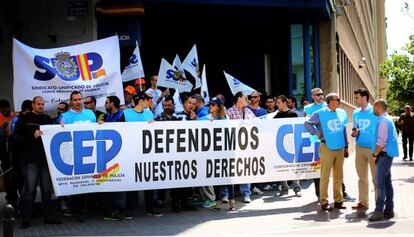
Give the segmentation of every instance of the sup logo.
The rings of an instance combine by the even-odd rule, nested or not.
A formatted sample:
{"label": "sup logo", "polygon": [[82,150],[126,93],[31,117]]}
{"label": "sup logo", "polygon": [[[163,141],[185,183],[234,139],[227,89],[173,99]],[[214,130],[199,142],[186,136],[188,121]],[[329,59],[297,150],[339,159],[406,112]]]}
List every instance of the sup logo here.
{"label": "sup logo", "polygon": [[56,76],[65,81],[73,81],[78,80],[81,76],[82,80],[86,81],[98,78],[106,75],[105,69],[102,68],[103,62],[102,57],[98,53],[92,52],[84,54],[72,55],[68,52],[59,52],[54,55],[54,58],[48,58],[37,55],[34,58],[34,63],[36,67],[41,70],[36,70],[34,75],[34,79],[42,81],[47,81],[52,79],[56,77]]}
{"label": "sup logo", "polygon": [[178,69],[174,70],[170,69],[166,71],[166,77],[167,79],[171,79],[175,81],[183,82],[184,80],[184,78],[180,71]]}
{"label": "sup logo", "polygon": [[[311,142],[309,137],[303,137],[303,133],[308,133],[303,124],[298,124],[290,125],[292,124],[287,124],[280,127],[276,136],[276,145],[277,151],[282,159],[289,163],[299,163],[315,161],[319,160],[318,149],[320,143],[314,143],[314,150],[310,152],[304,152],[304,148],[311,146]],[[287,149],[289,145],[293,146],[293,149]],[[288,139],[289,134],[289,137],[294,139]]]}
{"label": "sup logo", "polygon": [[[107,163],[114,159],[121,149],[122,143],[122,139],[119,133],[114,130],[97,130],[94,136],[94,131],[90,130],[84,131],[75,131],[72,133],[68,131],[58,133],[53,136],[50,145],[50,151],[52,160],[56,168],[63,174],[68,175],[91,174],[95,172],[100,173],[107,170]],[[73,162],[67,162],[67,160],[62,157],[61,146],[65,143],[72,143],[73,153]],[[96,151],[96,163],[88,163],[84,162],[84,159],[93,155],[94,148]],[[87,146],[84,144],[91,141],[93,145]]]}

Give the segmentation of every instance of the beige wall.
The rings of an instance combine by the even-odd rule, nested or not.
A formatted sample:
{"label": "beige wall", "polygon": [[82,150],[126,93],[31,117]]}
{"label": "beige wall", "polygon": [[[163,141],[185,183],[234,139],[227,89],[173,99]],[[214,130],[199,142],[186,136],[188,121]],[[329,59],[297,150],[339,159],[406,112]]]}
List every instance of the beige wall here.
{"label": "beige wall", "polygon": [[[386,55],[385,20],[384,0],[373,1],[367,0],[352,1],[352,5],[344,5],[345,1],[335,0],[331,0],[332,6],[339,5],[340,11],[336,11],[332,18],[332,22],[325,22],[320,24],[320,40],[321,78],[322,86],[325,91],[335,91],[346,90],[345,94],[349,95],[349,91],[356,89],[357,85],[362,85],[368,89],[374,98],[384,97],[385,90],[383,80],[379,80],[378,71],[379,65],[384,62]],[[358,80],[346,88],[342,88],[339,82],[339,76],[336,69],[337,61],[336,54],[337,56],[335,34],[338,34],[339,44],[340,47],[356,74],[350,80]],[[366,64],[361,68],[359,67],[362,57],[366,57]],[[353,102],[351,97],[346,98],[349,107],[353,107]]]}

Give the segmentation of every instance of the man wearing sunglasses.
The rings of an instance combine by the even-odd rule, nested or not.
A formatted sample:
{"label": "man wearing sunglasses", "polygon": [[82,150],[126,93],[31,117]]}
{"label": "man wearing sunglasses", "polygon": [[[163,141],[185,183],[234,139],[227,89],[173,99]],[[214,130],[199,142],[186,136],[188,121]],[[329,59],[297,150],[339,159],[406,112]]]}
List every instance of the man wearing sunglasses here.
{"label": "man wearing sunglasses", "polygon": [[316,111],[312,114],[309,120],[305,122],[305,128],[313,135],[317,135],[321,142],[319,148],[319,153],[321,169],[320,187],[319,185],[321,210],[326,211],[331,211],[332,209],[329,205],[328,198],[328,187],[331,170],[333,170],[334,204],[333,208],[341,209],[347,208],[343,204],[343,193],[342,189],[343,175],[343,169],[344,157],[349,157],[348,148],[348,143],[346,130],[346,126],[348,122],[347,114],[344,110],[340,108],[340,99],[338,93],[329,93],[326,98],[327,107]]}
{"label": "man wearing sunglasses", "polygon": [[253,91],[248,98],[250,102],[249,106],[248,106],[250,110],[254,113],[256,117],[259,117],[267,114],[266,110],[261,107],[260,106],[260,99],[261,94],[257,91]]}
{"label": "man wearing sunglasses", "polygon": [[104,112],[97,110],[96,105],[96,98],[93,96],[86,96],[84,100],[84,105],[85,109],[89,109],[93,111],[96,117],[96,120],[99,121],[103,121]]}
{"label": "man wearing sunglasses", "polygon": [[61,115],[69,110],[69,104],[65,102],[64,103],[63,101],[58,104],[56,114],[57,116],[53,118],[54,125],[55,124],[60,124]]}
{"label": "man wearing sunglasses", "polygon": [[[303,116],[305,117],[309,117],[313,114],[312,113],[316,111],[326,107],[327,105],[325,101],[324,100],[323,93],[322,89],[318,88],[314,88],[311,90],[312,96],[312,98],[314,102],[305,106],[304,107],[303,112]],[[318,178],[314,179],[315,190],[315,194],[319,200],[320,196],[319,189],[320,184],[320,180],[321,179]],[[310,139],[315,145],[319,144],[320,141],[316,135],[310,137]]]}
{"label": "man wearing sunglasses", "polygon": [[307,105],[304,108],[304,115],[305,117],[309,117],[313,114],[312,113],[327,106],[326,101],[325,103],[322,89],[318,88],[315,88],[311,90],[312,96],[314,103]]}

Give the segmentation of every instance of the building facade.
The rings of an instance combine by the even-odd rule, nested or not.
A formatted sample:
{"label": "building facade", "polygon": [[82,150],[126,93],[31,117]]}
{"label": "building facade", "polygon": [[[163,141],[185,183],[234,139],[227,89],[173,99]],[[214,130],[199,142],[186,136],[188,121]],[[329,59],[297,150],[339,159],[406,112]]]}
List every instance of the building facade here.
{"label": "building facade", "polygon": [[[162,57],[172,62],[177,53],[183,59],[194,44],[197,44],[200,65],[206,64],[210,95],[221,93],[231,95],[223,74],[224,70],[264,94],[286,94],[295,96],[298,100],[305,98],[310,99],[310,90],[314,87],[321,87],[326,92],[338,92],[344,100],[344,107],[350,111],[353,107],[353,90],[359,87],[367,87],[374,98],[385,97],[385,82],[378,79],[378,66],[385,60],[386,52],[384,0],[375,1],[365,0],[356,1],[348,0],[250,0],[97,0],[41,0],[37,1],[5,0],[4,4],[13,12],[13,24],[20,27],[14,34],[20,41],[32,47],[41,48],[53,48],[95,40],[117,34],[120,41],[122,71],[135,46],[135,41],[139,42],[146,76],[157,74]],[[3,42],[0,46],[0,97],[12,101],[13,70],[11,57],[12,53],[10,37],[7,32],[2,34]]]}

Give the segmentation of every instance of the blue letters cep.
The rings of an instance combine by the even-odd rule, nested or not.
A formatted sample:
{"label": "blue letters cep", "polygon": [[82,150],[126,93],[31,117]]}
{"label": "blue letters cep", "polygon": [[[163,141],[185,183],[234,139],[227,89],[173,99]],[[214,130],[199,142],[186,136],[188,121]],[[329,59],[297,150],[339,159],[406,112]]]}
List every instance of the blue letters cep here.
{"label": "blue letters cep", "polygon": [[[107,163],[116,157],[122,146],[122,139],[120,134],[114,130],[97,130],[94,137],[94,131],[90,130],[85,131],[75,131],[71,132],[67,131],[55,134],[52,139],[50,145],[50,152],[52,161],[55,166],[62,174],[69,175],[91,174],[95,172],[99,173],[107,169]],[[66,163],[62,157],[61,150],[61,145],[66,142],[72,142],[73,154],[73,165]],[[93,149],[96,149],[96,163],[84,163],[84,158],[92,156],[93,152]],[[84,146],[83,141],[97,141],[93,146]],[[112,141],[111,147],[107,148],[107,142]]]}

